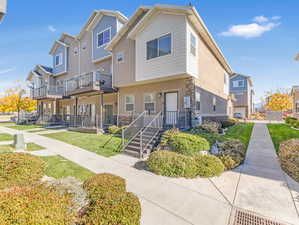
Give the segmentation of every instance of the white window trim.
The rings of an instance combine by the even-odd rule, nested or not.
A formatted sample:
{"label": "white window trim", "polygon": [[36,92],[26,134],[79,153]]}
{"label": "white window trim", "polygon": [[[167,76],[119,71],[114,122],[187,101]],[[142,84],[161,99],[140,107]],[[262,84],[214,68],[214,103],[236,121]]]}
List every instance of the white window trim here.
{"label": "white window trim", "polygon": [[[194,33],[190,31],[190,36],[189,34],[190,41],[189,39],[190,43],[190,47],[189,45],[190,49],[190,51],[189,51],[192,56],[196,57],[197,55],[197,41],[198,43],[197,37]],[[193,54],[191,50],[192,50],[192,48],[193,44],[192,46],[191,36],[194,36],[195,40],[195,47],[194,45],[195,51],[195,55]]]}
{"label": "white window trim", "polygon": [[[109,27],[97,33],[96,37],[98,38],[96,40],[97,42],[96,41],[97,48],[100,48],[108,44],[111,40],[112,39],[111,34],[111,27]],[[103,44],[99,46],[98,44],[98,40],[99,35],[105,32],[105,31],[109,30],[110,39],[109,42]]]}
{"label": "white window trim", "polygon": [[[145,48],[146,46],[146,53],[145,57],[146,61],[149,61],[157,59],[162,57],[171,56],[173,53],[173,36],[171,32],[170,32],[163,34],[156,38],[154,38],[150,40],[146,41],[145,45],[146,44]],[[169,35],[170,33],[171,41],[171,52],[168,54],[161,56],[154,57],[150,59],[147,59],[147,43],[157,39],[157,40],[161,38],[162,37]],[[159,41],[157,41],[157,47],[159,53]]]}
{"label": "white window trim", "polygon": [[[156,112],[156,106],[155,93],[144,93],[143,98],[143,108],[145,112],[146,108],[145,110],[145,104],[148,103],[153,103],[154,105],[154,110],[150,112],[156,113],[154,112]],[[148,95],[152,95],[153,99],[153,101],[151,102],[145,102],[145,96]]]}
{"label": "white window trim", "polygon": [[[124,51],[120,51],[116,53],[116,62],[119,64],[124,63],[125,59],[125,56]],[[122,61],[118,61],[118,55],[121,54],[122,54],[123,58],[123,60]]]}
{"label": "white window trim", "polygon": [[[55,67],[57,67],[63,64],[62,60],[63,61],[62,59],[63,55],[62,53],[59,53],[55,55],[54,62]],[[57,55],[59,58],[59,62],[60,63],[56,64],[56,59]]]}
{"label": "white window trim", "polygon": [[[125,95],[124,98],[124,109],[125,107],[124,111],[130,113],[135,111],[135,96],[133,95]],[[130,96],[133,97],[133,104],[132,102],[133,106],[133,110],[131,111],[127,111],[127,109],[126,104],[127,106],[126,98]]]}
{"label": "white window trim", "polygon": [[[243,80],[237,80],[233,81],[233,87],[245,87],[245,81]],[[242,82],[242,85],[239,85],[239,82]]]}

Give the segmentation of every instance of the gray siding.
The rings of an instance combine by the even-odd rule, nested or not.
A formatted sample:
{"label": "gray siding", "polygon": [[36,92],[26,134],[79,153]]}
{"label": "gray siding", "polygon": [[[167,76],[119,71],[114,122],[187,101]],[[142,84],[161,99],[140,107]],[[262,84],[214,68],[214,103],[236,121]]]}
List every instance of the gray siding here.
{"label": "gray siding", "polygon": [[[230,90],[231,92],[238,91],[247,91],[248,86],[248,82],[246,78],[241,76],[237,76],[231,79],[230,80]],[[234,87],[233,84],[234,81],[240,81],[238,80],[243,80],[244,82],[244,87]]]}
{"label": "gray siding", "polygon": [[[67,54],[68,48],[67,50],[65,46],[60,45],[56,50],[54,54],[53,55],[53,74],[56,75],[54,74],[59,74],[67,71],[67,64],[68,64],[66,59],[68,52]],[[55,66],[55,55],[62,53],[62,64],[58,66]]]}
{"label": "gray siding", "polygon": [[93,43],[93,54],[92,59],[94,60],[98,60],[102,58],[106,57],[110,55],[110,53],[105,50],[106,45],[103,46],[99,48],[97,46],[97,34],[101,32],[110,27],[111,29],[111,39],[116,35],[117,31],[117,21],[116,17],[110,16],[103,16],[102,18],[93,30],[93,39],[92,37]]}

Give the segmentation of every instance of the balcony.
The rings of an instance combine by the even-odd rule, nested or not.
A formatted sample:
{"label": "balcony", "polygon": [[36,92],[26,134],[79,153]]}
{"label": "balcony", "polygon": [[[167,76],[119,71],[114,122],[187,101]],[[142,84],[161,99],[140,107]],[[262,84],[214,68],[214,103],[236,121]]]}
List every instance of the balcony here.
{"label": "balcony", "polygon": [[74,95],[79,94],[96,91],[110,92],[114,91],[112,87],[112,76],[111,74],[107,74],[96,72],[91,72],[89,73],[80,75],[66,81],[66,94],[69,95]]}
{"label": "balcony", "polygon": [[31,88],[30,93],[31,98],[36,100],[47,99],[54,99],[61,98],[64,96],[65,90],[63,87],[53,86],[41,86],[43,87],[35,88]]}

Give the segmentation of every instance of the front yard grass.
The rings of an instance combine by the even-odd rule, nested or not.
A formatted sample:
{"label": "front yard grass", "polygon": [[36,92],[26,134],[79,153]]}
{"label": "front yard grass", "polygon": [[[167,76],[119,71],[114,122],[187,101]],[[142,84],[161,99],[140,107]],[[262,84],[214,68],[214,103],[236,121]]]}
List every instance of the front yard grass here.
{"label": "front yard grass", "polygon": [[121,149],[121,138],[110,135],[99,135],[87,133],[74,132],[70,131],[65,131],[67,132],[62,132],[47,134],[42,134],[42,136],[44,136],[62,141],[67,143],[84,149],[89,151],[94,152],[100,155],[108,157],[115,155],[119,153]]}
{"label": "front yard grass", "polygon": [[0,133],[0,142],[3,141],[9,141],[13,140],[13,136],[9,134],[5,133]]}
{"label": "front yard grass", "polygon": [[44,126],[38,125],[14,125],[12,126],[6,126],[6,127],[17,130],[27,130],[37,128],[41,128]]}
{"label": "front yard grass", "polygon": [[225,134],[226,135],[216,135],[209,133],[203,133],[197,134],[207,139],[210,143],[210,144],[214,144],[216,141],[223,142],[230,139],[237,139],[241,141],[246,147],[247,148],[248,147],[254,124],[255,123],[239,123],[231,127],[229,127]]}
{"label": "front yard grass", "polygon": [[45,157],[41,157],[46,163],[47,165],[45,174],[50,177],[59,178],[61,178],[71,176],[75,177],[80,180],[83,181],[90,177],[94,175],[94,173],[87,169],[82,167],[79,165],[64,158],[60,156],[43,156]]}
{"label": "front yard grass", "polygon": [[[25,150],[30,151],[36,151],[45,149],[45,148],[41,146],[34,143],[27,143],[27,149]],[[11,152],[15,151],[14,147],[12,146],[14,145],[8,144],[7,145],[0,145],[0,153]],[[1,141],[0,143],[1,144]]]}
{"label": "front yard grass", "polygon": [[279,147],[281,142],[294,138],[299,138],[299,131],[291,128],[291,127],[285,124],[267,124],[268,129],[272,139],[274,145],[277,153],[279,153]]}

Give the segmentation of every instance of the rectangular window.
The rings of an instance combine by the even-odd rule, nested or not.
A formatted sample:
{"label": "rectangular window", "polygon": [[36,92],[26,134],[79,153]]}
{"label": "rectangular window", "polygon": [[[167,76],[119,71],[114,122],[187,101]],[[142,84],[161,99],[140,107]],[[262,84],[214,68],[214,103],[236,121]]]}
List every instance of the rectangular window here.
{"label": "rectangular window", "polygon": [[171,54],[171,34],[167,34],[167,35],[161,37],[150,41],[146,43],[147,47],[147,60],[161,56]]}
{"label": "rectangular window", "polygon": [[238,81],[233,81],[233,86],[236,87],[244,87],[244,85],[245,85],[243,80],[236,80]]}
{"label": "rectangular window", "polygon": [[195,98],[196,110],[200,110],[201,106],[200,102],[201,94],[198,92],[195,93]]}
{"label": "rectangular window", "polygon": [[55,66],[58,66],[62,64],[62,53],[58,53],[60,54],[55,55]]}
{"label": "rectangular window", "polygon": [[116,59],[118,63],[123,63],[124,61],[124,53],[122,52],[118,52],[116,55]]}
{"label": "rectangular window", "polygon": [[155,112],[155,105],[154,94],[145,94],[144,97],[144,107],[145,111],[151,112]]}
{"label": "rectangular window", "polygon": [[196,56],[196,46],[197,42],[196,44],[196,38],[194,34],[192,33],[190,33],[190,53],[195,56]]}
{"label": "rectangular window", "polygon": [[133,95],[127,95],[129,96],[125,96],[125,111],[128,112],[132,112],[134,111],[134,107],[135,99]]}
{"label": "rectangular window", "polygon": [[110,42],[111,38],[111,28],[109,28],[97,34],[97,46],[98,48],[101,47],[109,42]]}

